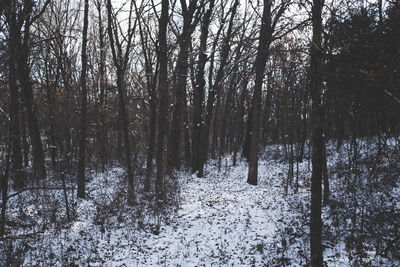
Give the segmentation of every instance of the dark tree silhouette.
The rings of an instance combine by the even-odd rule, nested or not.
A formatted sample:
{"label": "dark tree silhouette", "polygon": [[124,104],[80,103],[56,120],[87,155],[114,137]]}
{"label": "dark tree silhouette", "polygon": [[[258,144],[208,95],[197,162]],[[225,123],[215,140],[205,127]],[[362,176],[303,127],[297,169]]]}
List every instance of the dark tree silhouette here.
{"label": "dark tree silhouette", "polygon": [[321,103],[322,81],[322,57],[323,53],[321,43],[322,45],[322,19],[321,15],[324,3],[324,0],[313,0],[312,15],[312,19],[313,31],[311,47],[310,76],[310,88],[312,100],[311,120],[312,128],[312,165],[311,188],[311,212],[310,233],[311,255],[311,266],[323,266],[323,253],[321,241],[322,237],[321,205],[322,197],[321,187],[323,174],[325,145],[323,137],[323,129],[322,125],[323,111]]}
{"label": "dark tree silhouette", "polygon": [[161,16],[159,22],[159,42],[158,59],[159,65],[158,90],[159,107],[158,108],[158,143],[156,161],[157,165],[156,188],[157,198],[160,200],[164,199],[165,195],[165,179],[166,161],[167,145],[168,131],[169,115],[168,111],[169,101],[168,78],[168,58],[167,51],[168,53],[167,38],[168,15],[169,9],[169,0],[162,0],[162,5]]}
{"label": "dark tree silhouette", "polygon": [[86,86],[87,64],[87,41],[88,19],[89,1],[85,0],[84,15],[84,24],[82,34],[82,50],[81,55],[82,65],[80,82],[81,90],[81,114],[80,127],[79,150],[78,175],[78,197],[85,198],[85,158],[86,148],[87,126],[87,90]]}

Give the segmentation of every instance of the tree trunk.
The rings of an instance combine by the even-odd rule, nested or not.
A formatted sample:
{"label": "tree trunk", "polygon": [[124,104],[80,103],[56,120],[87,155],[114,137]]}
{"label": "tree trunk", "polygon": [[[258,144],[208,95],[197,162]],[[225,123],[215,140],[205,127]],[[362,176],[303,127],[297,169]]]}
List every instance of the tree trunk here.
{"label": "tree trunk", "polygon": [[[229,23],[227,32],[222,45],[220,60],[220,64],[214,84],[211,87],[211,83],[209,83],[210,89],[207,104],[206,117],[206,121],[205,126],[202,132],[201,143],[200,161],[199,168],[198,176],[201,177],[203,176],[204,165],[207,159],[209,138],[210,136],[210,129],[212,121],[214,107],[214,103],[216,95],[221,89],[222,83],[224,76],[224,70],[229,54],[230,49],[229,42],[231,38],[232,31],[234,19],[239,1],[235,0],[235,1],[231,10],[231,15]],[[210,69],[210,78],[213,72]]]}
{"label": "tree trunk", "polygon": [[[168,156],[168,166],[179,169],[181,164],[182,145],[182,141],[185,132],[184,123],[186,118],[185,114],[186,102],[186,91],[188,68],[188,52],[191,35],[195,25],[192,24],[193,17],[196,7],[197,0],[191,0],[188,9],[184,6],[182,7],[183,19],[183,29],[179,39],[179,51],[176,69],[176,83],[175,88],[176,101],[173,114],[171,131],[169,143]],[[185,3],[185,0],[182,0],[181,3]]]}
{"label": "tree trunk", "polygon": [[[69,165],[71,158],[71,154],[72,150],[71,145],[71,121],[70,117],[65,114],[71,112],[71,98],[70,96],[71,92],[71,88],[66,68],[64,63],[65,59],[62,55],[57,58],[58,69],[60,70],[62,81],[64,85],[65,92],[65,96],[62,102],[62,109],[67,112],[62,112],[61,116],[63,135],[64,142],[59,146],[64,148],[64,153],[63,157],[67,165]],[[60,51],[60,54],[63,55],[63,51]],[[61,43],[60,45],[61,49],[62,47]]]}
{"label": "tree trunk", "polygon": [[27,167],[28,167],[29,163],[29,153],[30,149],[29,148],[29,144],[28,140],[27,133],[26,113],[24,109],[25,108],[20,105],[19,105],[21,108],[20,112],[21,118],[21,124],[22,136],[23,152],[24,166]]}
{"label": "tree trunk", "polygon": [[[16,8],[15,6],[10,9],[12,13],[8,14],[9,20],[8,55],[8,65],[9,69],[8,74],[8,81],[10,93],[10,106],[11,136],[12,162],[12,172],[16,175],[21,171],[22,167],[21,138],[20,128],[19,121],[19,108],[17,80],[17,71],[16,67],[17,57],[17,52],[18,32],[16,18]],[[13,6],[15,3],[13,0]]]}
{"label": "tree trunk", "polygon": [[150,97],[149,104],[150,102],[150,111],[149,130],[148,145],[147,149],[146,170],[146,179],[144,189],[147,192],[151,191],[150,190],[151,184],[151,178],[153,171],[153,161],[156,138],[156,134],[157,112],[157,106],[156,93],[153,87],[154,87],[152,83],[148,89],[149,89]]}
{"label": "tree trunk", "polygon": [[330,192],[329,185],[329,181],[327,163],[327,156],[326,147],[324,144],[322,148],[323,150],[323,158],[324,156],[323,163],[323,173],[322,171],[324,189],[323,194],[323,203],[324,205],[328,205],[329,203]]}
{"label": "tree trunk", "polygon": [[194,98],[193,96],[194,107],[193,122],[194,126],[192,148],[192,153],[193,157],[192,162],[192,173],[199,171],[201,158],[201,136],[202,130],[204,126],[204,119],[203,115],[205,92],[205,66],[208,60],[206,53],[209,28],[212,13],[214,6],[214,0],[210,0],[209,7],[203,18],[201,26],[201,30],[199,54],[199,61],[197,69],[196,81],[197,83],[194,89]]}
{"label": "tree trunk", "polygon": [[129,136],[129,120],[128,115],[126,111],[126,106],[124,96],[125,98],[125,93],[124,75],[123,71],[117,69],[117,85],[119,101],[119,112],[121,120],[123,133],[125,153],[125,158],[127,166],[127,171],[129,188],[130,192],[130,201],[134,201],[134,184],[133,169],[131,157],[131,150]]}
{"label": "tree trunk", "polygon": [[233,166],[236,166],[237,160],[237,155],[242,144],[244,131],[243,130],[244,124],[245,104],[246,94],[248,83],[248,77],[244,77],[242,84],[240,100],[238,109],[237,116],[235,123],[236,131],[234,131],[235,136],[234,145],[233,143],[234,149]]}
{"label": "tree trunk", "polygon": [[166,164],[167,136],[169,116],[168,111],[169,101],[168,78],[168,59],[167,35],[168,18],[169,0],[162,0],[162,6],[161,17],[159,23],[159,43],[158,60],[160,68],[159,72],[158,89],[159,108],[158,131],[158,143],[156,161],[157,165],[156,188],[156,195],[158,200],[163,200],[165,196],[165,176]]}
{"label": "tree trunk", "polygon": [[78,181],[78,187],[77,194],[78,198],[85,198],[85,158],[86,148],[87,126],[87,89],[86,85],[87,63],[87,54],[86,56],[88,21],[88,14],[89,4],[88,0],[85,0],[84,15],[84,21],[82,43],[82,48],[81,57],[82,65],[80,81],[81,91],[81,108],[80,125],[79,148],[78,175],[77,179]]}
{"label": "tree trunk", "polygon": [[[5,165],[6,163],[6,168],[4,173],[1,178],[1,184],[2,202],[1,213],[0,232],[0,237],[2,237],[5,235],[6,215],[7,204],[8,196],[8,183],[9,177],[10,157],[11,148],[8,144],[7,151],[6,160]],[[9,140],[11,136],[11,132],[9,129],[8,138]]]}
{"label": "tree trunk", "polygon": [[122,128],[123,126],[122,122],[122,118],[119,108],[118,111],[116,126],[117,136],[116,152],[116,156],[118,160],[121,160],[122,158],[123,150],[122,146],[123,132]]}
{"label": "tree trunk", "polygon": [[265,67],[269,54],[269,48],[271,41],[272,30],[271,23],[271,14],[272,0],[264,0],[263,12],[261,29],[255,64],[255,72],[256,76],[254,89],[252,103],[250,142],[249,151],[249,166],[247,182],[252,185],[257,185],[258,181],[258,153],[260,130],[260,119],[261,107],[262,89]]}
{"label": "tree trunk", "polygon": [[106,94],[105,96],[106,78],[106,70],[105,66],[106,62],[106,47],[104,39],[104,34],[105,36],[103,25],[101,7],[101,2],[98,2],[98,8],[97,6],[98,12],[99,20],[98,24],[100,52],[99,77],[100,78],[100,82],[99,86],[100,88],[99,105],[99,116],[98,120],[99,124],[98,133],[98,140],[100,148],[99,149],[99,156],[101,160],[101,169],[104,173],[105,169],[105,165],[107,164],[107,148],[106,150],[107,135],[105,121],[106,117],[105,112],[105,100]]}
{"label": "tree trunk", "polygon": [[[21,85],[22,91],[23,100],[27,111],[28,122],[28,126],[31,140],[32,147],[33,169],[34,174],[35,178],[39,179],[46,179],[46,171],[45,166],[44,153],[40,134],[39,123],[36,114],[36,110],[34,105],[34,101],[32,87],[32,83],[30,79],[30,70],[28,65],[29,55],[29,40],[30,32],[29,25],[25,25],[23,40],[19,40],[19,44],[20,52],[17,65],[18,71],[19,81]],[[29,18],[26,19],[26,24],[30,24],[28,23]]]}
{"label": "tree trunk", "polygon": [[[226,134],[228,130],[227,128],[232,117],[231,112],[233,112],[235,95],[237,90],[237,83],[239,82],[238,75],[238,68],[239,64],[234,64],[231,74],[231,79],[229,85],[227,94],[226,99],[223,97],[222,102],[221,110],[223,111],[221,115],[221,125],[218,130],[219,140],[219,152],[218,167],[220,170],[221,164],[221,158],[225,155],[226,151],[227,142],[227,138]],[[236,49],[235,62],[237,62],[240,60],[241,54],[242,43],[240,43]]]}
{"label": "tree trunk", "polygon": [[[127,68],[132,37],[134,31],[131,27],[131,18],[133,3],[131,3],[128,21],[128,35],[123,38],[127,41],[125,53],[122,52],[122,45],[119,39],[119,35],[118,33],[119,29],[113,22],[118,23],[112,13],[112,7],[111,0],[107,0],[107,5],[108,27],[108,32],[113,59],[116,70],[117,85],[119,104],[119,115],[118,113],[120,128],[122,128],[122,133],[118,133],[123,135],[125,150],[125,157],[127,168],[127,176],[129,188],[129,200],[130,204],[133,204],[135,199],[134,182],[134,174],[131,157],[131,149],[129,135],[129,117],[126,108],[125,99],[126,95],[125,91],[125,76]],[[122,146],[119,152],[117,148],[118,153],[122,152]],[[122,143],[121,140],[118,140],[118,144]],[[122,139],[122,136],[117,138]],[[119,128],[119,132],[121,132]]]}
{"label": "tree trunk", "polygon": [[[146,79],[146,86],[148,95],[150,112],[150,117],[148,121],[148,134],[147,147],[146,170],[146,178],[145,182],[144,187],[145,192],[149,192],[151,187],[151,180],[153,172],[153,161],[156,144],[157,103],[157,98],[155,86],[156,77],[153,71],[152,63],[150,55],[149,56],[150,51],[146,41],[142,26],[140,18],[138,21],[140,40],[143,51],[145,63]],[[136,3],[135,5],[136,14],[138,15],[139,13]],[[156,69],[157,72],[157,66]]]}
{"label": "tree trunk", "polygon": [[323,139],[322,116],[323,111],[321,107],[322,75],[321,71],[322,65],[322,50],[321,46],[322,32],[322,22],[321,15],[324,2],[323,0],[313,0],[312,16],[313,32],[311,48],[310,75],[310,85],[312,100],[311,123],[312,121],[312,166],[311,189],[311,210],[310,233],[311,257],[311,266],[319,267],[323,265],[323,254],[321,240],[322,236],[321,205],[321,185],[323,169],[323,163],[324,157],[323,153],[325,144]]}
{"label": "tree trunk", "polygon": [[177,69],[176,71],[177,75],[176,90],[175,88],[176,102],[174,108],[171,129],[170,128],[171,133],[169,142],[168,153],[168,166],[174,168],[179,169],[181,162],[181,145],[182,141],[183,133],[184,114],[186,105],[186,84],[188,64],[187,62],[188,58],[188,50],[187,37],[182,37],[186,40],[183,40],[180,46],[180,50],[178,58]]}
{"label": "tree trunk", "polygon": [[[56,165],[56,161],[57,153],[56,146],[57,144],[55,134],[55,102],[54,93],[56,89],[56,83],[55,81],[51,81],[49,70],[48,60],[47,59],[45,63],[46,79],[46,92],[48,108],[49,131],[49,135],[50,151],[51,158],[53,169],[55,169]],[[49,49],[48,48],[48,53],[50,53]]]}

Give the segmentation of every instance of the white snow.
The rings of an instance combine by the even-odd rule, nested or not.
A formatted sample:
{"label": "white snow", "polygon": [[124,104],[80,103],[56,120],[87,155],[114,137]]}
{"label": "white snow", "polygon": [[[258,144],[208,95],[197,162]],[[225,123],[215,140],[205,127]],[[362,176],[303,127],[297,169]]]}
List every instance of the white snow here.
{"label": "white snow", "polygon": [[[75,200],[70,198],[76,212],[72,222],[61,227],[47,227],[33,240],[23,258],[24,265],[46,265],[59,266],[72,264],[98,266],[306,266],[309,262],[309,241],[310,165],[307,159],[300,163],[298,172],[299,186],[297,194],[292,186],[285,190],[288,166],[287,161],[282,159],[282,146],[269,146],[259,161],[259,185],[253,186],[246,183],[248,167],[246,162],[239,161],[237,166],[231,166],[232,158],[224,158],[220,173],[216,161],[208,164],[203,178],[199,178],[194,174],[179,172],[174,175],[179,185],[176,195],[178,205],[167,208],[165,213],[156,212],[153,201],[145,200],[143,196],[138,197],[139,203],[131,208],[126,202],[127,189],[124,169],[115,167],[104,173],[91,172],[87,187],[88,197],[84,200]],[[329,266],[349,266],[351,261],[346,253],[346,243],[340,239],[337,243],[325,242],[324,257]],[[334,225],[332,212],[328,206],[322,210],[324,225]],[[33,217],[38,216],[34,205],[27,205],[24,212]],[[342,183],[335,178],[336,174],[332,172],[331,189],[340,188]],[[338,155],[333,154],[329,157],[328,168],[332,167],[339,159]],[[392,196],[397,199],[400,194],[400,184],[393,189]],[[62,190],[49,196],[62,200]],[[56,211],[59,217],[64,215],[63,207]],[[35,197],[27,194],[21,197],[28,199]],[[371,250],[369,258],[374,259],[374,254]],[[45,203],[41,203],[40,209],[46,207]],[[348,217],[348,224],[353,222]],[[10,210],[11,215],[17,211]],[[395,208],[400,209],[398,202]],[[295,164],[295,178],[297,172]]]}
{"label": "white snow", "polygon": [[[45,240],[51,240],[51,250],[54,255],[53,265],[63,265],[62,257],[70,263],[82,265],[89,264],[93,266],[215,266],[258,266],[279,261],[281,257],[288,257],[292,263],[305,264],[305,259],[297,255],[289,255],[289,248],[282,244],[282,239],[279,235],[289,221],[298,216],[289,203],[294,198],[309,196],[308,190],[300,188],[298,195],[291,194],[285,197],[281,184],[283,177],[282,170],[287,168],[286,163],[279,163],[271,161],[260,161],[259,169],[260,177],[258,186],[252,186],[246,183],[247,171],[247,164],[240,161],[237,167],[223,168],[219,174],[215,163],[207,166],[205,178],[201,178],[185,173],[178,173],[180,188],[180,203],[178,211],[170,213],[166,223],[156,214],[142,214],[142,219],[133,219],[137,214],[130,218],[128,209],[135,213],[135,207],[129,208],[122,213],[123,218],[106,222],[104,226],[97,224],[102,213],[96,212],[96,206],[110,204],[120,188],[123,169],[116,168],[104,174],[95,175],[88,185],[89,196],[88,200],[79,200],[77,207],[77,218],[69,227],[58,232],[51,230],[45,232],[42,237]],[[32,252],[25,259],[25,265],[40,264],[43,259],[35,253],[44,253],[43,257],[48,257],[48,252]],[[136,224],[137,220],[154,227],[160,222],[159,234],[155,234],[151,227],[138,228]],[[307,250],[306,244],[301,244],[302,252]]]}

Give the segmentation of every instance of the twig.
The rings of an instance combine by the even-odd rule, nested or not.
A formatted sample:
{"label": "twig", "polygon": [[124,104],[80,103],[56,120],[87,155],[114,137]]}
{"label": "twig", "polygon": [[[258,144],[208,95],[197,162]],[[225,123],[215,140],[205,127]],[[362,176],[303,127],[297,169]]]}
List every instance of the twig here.
{"label": "twig", "polygon": [[388,90],[384,90],[386,94],[390,96],[400,104],[400,100],[391,94]]}
{"label": "twig", "polygon": [[0,240],[11,239],[17,239],[22,238],[35,236],[35,235],[44,233],[44,231],[37,231],[39,232],[34,232],[23,234],[16,236],[11,235],[2,237],[1,236]]}
{"label": "twig", "polygon": [[[8,199],[12,197],[16,196],[26,191],[35,190],[40,190],[38,189],[47,190],[63,190],[63,187],[33,187],[31,188],[27,188],[25,189],[12,194],[8,195]],[[74,188],[70,187],[68,188],[64,188],[67,190],[71,190]]]}

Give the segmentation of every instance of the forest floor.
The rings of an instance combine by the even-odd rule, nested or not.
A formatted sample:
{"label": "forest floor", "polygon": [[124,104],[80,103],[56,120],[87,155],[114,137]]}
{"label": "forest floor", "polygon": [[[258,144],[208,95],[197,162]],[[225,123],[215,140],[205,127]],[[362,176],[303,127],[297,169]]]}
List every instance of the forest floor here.
{"label": "forest floor", "polygon": [[[12,233],[13,238],[1,242],[1,250],[10,254],[1,258],[4,264],[12,261],[29,266],[40,265],[63,266],[67,265],[92,266],[307,266],[309,262],[309,246],[308,235],[309,231],[310,173],[310,162],[306,160],[299,164],[294,177],[298,176],[298,192],[294,192],[295,188],[287,185],[288,162],[282,158],[283,150],[282,146],[270,146],[259,163],[259,185],[253,186],[246,183],[247,171],[247,162],[238,162],[237,166],[231,166],[231,158],[223,159],[221,170],[218,170],[216,161],[207,165],[205,177],[200,178],[185,172],[177,172],[170,185],[170,202],[163,212],[157,211],[154,201],[147,199],[143,194],[138,197],[138,203],[132,207],[126,204],[126,183],[123,169],[115,167],[104,173],[92,172],[87,186],[88,196],[86,200],[74,200],[71,193],[71,222],[60,221],[58,217],[65,217],[62,191],[53,190],[46,195],[47,203],[44,199],[38,202],[37,192],[27,192],[19,195],[27,205],[11,205],[10,221],[24,221],[27,226],[21,231]],[[332,243],[325,242],[324,258],[329,266],[349,266],[351,261],[342,238]],[[332,211],[326,206],[323,211],[324,224],[332,224],[331,217]],[[381,266],[395,266],[396,262],[379,259]],[[331,180],[331,190],[340,187],[340,181]],[[334,165],[338,155],[333,155],[328,162],[330,168]],[[394,192],[392,197],[400,196],[400,183]],[[395,207],[399,211],[400,207],[398,200]],[[367,255],[370,259],[374,258],[373,254]],[[329,230],[323,234],[329,237]],[[61,200],[54,203],[55,198]]]}

